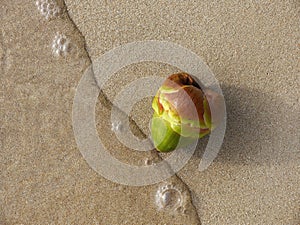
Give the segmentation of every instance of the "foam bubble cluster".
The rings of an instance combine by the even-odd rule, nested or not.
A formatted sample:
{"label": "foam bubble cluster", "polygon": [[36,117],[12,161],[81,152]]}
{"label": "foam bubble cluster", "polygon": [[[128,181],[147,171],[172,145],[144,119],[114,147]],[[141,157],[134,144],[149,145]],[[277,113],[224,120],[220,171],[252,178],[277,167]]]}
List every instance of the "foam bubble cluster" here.
{"label": "foam bubble cluster", "polygon": [[38,9],[44,17],[48,20],[61,14],[61,9],[57,3],[56,0],[37,0],[36,3]]}
{"label": "foam bubble cluster", "polygon": [[71,48],[70,42],[65,35],[58,33],[55,37],[52,44],[52,50],[54,55],[59,56],[65,56],[70,52]]}
{"label": "foam bubble cluster", "polygon": [[172,210],[177,212],[180,211],[184,211],[185,200],[185,196],[184,192],[172,184],[165,184],[158,188],[155,198],[156,204],[159,210]]}

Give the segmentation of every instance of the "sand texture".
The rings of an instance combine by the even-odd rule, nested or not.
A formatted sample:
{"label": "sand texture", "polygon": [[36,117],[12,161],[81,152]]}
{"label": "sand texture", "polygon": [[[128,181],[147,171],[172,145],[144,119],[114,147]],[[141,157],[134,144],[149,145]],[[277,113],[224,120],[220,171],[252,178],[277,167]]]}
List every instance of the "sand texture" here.
{"label": "sand texture", "polygon": [[[133,0],[123,1],[91,0],[82,1],[74,0],[57,1],[60,13],[47,19],[37,8],[35,1],[27,0],[0,1],[1,32],[0,36],[1,94],[0,127],[1,131],[0,172],[0,224],[127,224],[142,225],[208,224],[300,224],[300,204],[300,108],[299,104],[300,92],[299,29],[300,1],[258,1],[254,0],[240,1],[235,0],[223,1]],[[199,172],[197,168],[209,137],[201,139],[195,154],[184,168],[173,177],[160,183],[142,187],[134,187],[117,184],[102,177],[89,166],[78,149],[72,128],[72,107],[77,85],[90,64],[107,51],[126,43],[145,40],[161,40],[173,42],[192,50],[206,62],[218,80],[225,96],[227,111],[227,129],[222,149],[212,165],[205,172]],[[135,152],[119,143],[111,128],[110,116],[112,107],[111,103],[121,89],[136,79],[152,75],[164,77],[181,70],[166,64],[154,62],[143,62],[122,68],[106,84],[96,107],[96,127],[99,135],[110,153],[119,160],[136,165],[144,165],[146,161],[159,161],[160,157],[155,151]],[[147,98],[135,105],[131,117],[131,127],[136,136],[143,137],[149,134],[149,120],[153,112],[150,106],[152,98]],[[156,191],[165,183],[176,187],[184,197],[183,207],[178,210],[158,210],[155,200]],[[64,35],[70,44],[60,53],[53,50],[53,40],[57,34]],[[92,76],[92,85],[97,85]]]}

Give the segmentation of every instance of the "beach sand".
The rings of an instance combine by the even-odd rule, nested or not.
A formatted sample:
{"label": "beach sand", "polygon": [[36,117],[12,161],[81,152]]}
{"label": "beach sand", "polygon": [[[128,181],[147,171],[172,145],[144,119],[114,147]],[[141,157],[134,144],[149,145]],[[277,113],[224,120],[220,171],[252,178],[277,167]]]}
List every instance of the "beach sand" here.
{"label": "beach sand", "polygon": [[[61,12],[48,19],[39,11],[35,1],[26,0],[22,1],[14,0],[0,3],[1,32],[0,41],[1,75],[1,91],[0,224],[163,224],[228,224],[300,224],[300,161],[299,52],[299,13],[300,5],[298,1],[183,1],[136,1],[68,0],[56,3]],[[227,110],[227,127],[224,142],[218,156],[207,170],[200,173],[197,169],[209,137],[201,139],[195,154],[177,174],[165,181],[147,186],[135,187],[113,183],[95,172],[84,159],[77,146],[73,131],[72,118],[73,100],[80,80],[91,63],[106,52],[123,44],[145,40],[157,40],[173,42],[193,51],[206,62],[219,82],[224,94]],[[110,118],[112,102],[120,90],[136,79],[153,75],[165,77],[181,69],[163,63],[142,62],[120,69],[106,84],[96,106],[96,128],[101,139],[111,155],[124,162],[141,166],[148,162],[158,161],[160,156],[154,151],[146,152],[135,152],[119,143],[111,128]],[[142,137],[149,134],[149,122],[152,112],[150,105],[151,97],[136,104],[131,115],[131,128],[136,135]],[[171,185],[180,193],[182,208],[159,209],[155,200],[157,191],[164,185]],[[62,34],[70,44],[59,52],[53,51],[53,40],[57,34]]]}

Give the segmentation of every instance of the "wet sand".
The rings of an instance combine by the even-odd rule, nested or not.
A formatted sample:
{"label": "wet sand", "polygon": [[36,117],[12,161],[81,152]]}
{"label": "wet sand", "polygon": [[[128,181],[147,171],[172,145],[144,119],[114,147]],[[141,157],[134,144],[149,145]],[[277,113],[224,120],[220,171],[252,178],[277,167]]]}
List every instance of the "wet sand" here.
{"label": "wet sand", "polygon": [[[207,1],[130,1],[122,2],[89,0],[84,2],[65,0],[66,6],[60,1],[61,13],[47,20],[36,7],[35,0],[0,2],[1,32],[0,39],[1,75],[1,135],[0,224],[200,224],[236,224],[300,224],[300,189],[299,96],[299,3],[295,1],[247,1],[242,4],[238,1],[215,2]],[[196,171],[208,138],[202,139],[195,154],[186,166],[175,176],[164,182],[143,187],[132,187],[113,183],[92,170],[80,153],[75,140],[72,125],[72,105],[77,86],[87,67],[102,54],[113,48],[126,43],[143,40],[164,40],[174,42],[192,50],[207,63],[219,81],[225,97],[227,109],[227,129],[222,149],[212,165],[204,172]],[[146,160],[159,160],[155,152],[138,153],[117,143],[110,124],[111,102],[120,89],[135,79],[153,74],[163,77],[180,70],[166,64],[148,62],[129,66],[119,71],[106,85],[104,89],[106,100],[101,95],[96,110],[96,121],[98,133],[113,156],[125,162],[142,166]],[[165,183],[177,188],[184,198],[184,210],[158,210],[155,198],[157,191]],[[149,134],[148,125],[152,112],[149,108],[150,98],[138,104],[132,114],[132,128],[137,135]],[[53,41],[57,33],[64,34],[71,45],[60,56],[53,52]]]}

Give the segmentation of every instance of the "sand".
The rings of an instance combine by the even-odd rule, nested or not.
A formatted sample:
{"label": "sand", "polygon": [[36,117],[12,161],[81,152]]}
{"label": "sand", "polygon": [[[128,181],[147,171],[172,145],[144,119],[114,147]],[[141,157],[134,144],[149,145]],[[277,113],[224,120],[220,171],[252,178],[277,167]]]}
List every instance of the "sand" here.
{"label": "sand", "polygon": [[[236,224],[300,224],[300,204],[300,163],[299,52],[299,2],[295,1],[214,1],[101,1],[93,0],[83,1],[67,0],[58,4],[66,11],[48,21],[38,10],[34,1],[20,1],[0,2],[1,31],[0,42],[1,74],[1,135],[0,224],[201,224]],[[193,51],[207,63],[217,78],[224,93],[227,109],[227,129],[222,149],[212,165],[205,172],[199,172],[197,168],[208,139],[202,139],[195,154],[184,168],[174,176],[166,181],[143,187],[134,187],[117,184],[102,177],[89,166],[78,149],[72,128],[72,105],[77,85],[90,63],[109,50],[126,43],[142,40],[165,40],[179,44]],[[149,62],[129,66],[121,70],[109,81],[104,89],[107,100],[100,97],[96,110],[97,131],[112,155],[127,163],[142,165],[147,159],[158,160],[155,152],[138,153],[117,143],[109,120],[112,101],[120,89],[135,79],[154,74],[163,77],[180,70],[165,64]],[[158,210],[155,201],[155,193],[163,184],[173,184],[185,197],[184,201],[185,213],[169,210]],[[151,97],[135,105],[132,127],[137,135],[149,134],[148,125],[152,112],[149,106]],[[52,43],[57,32],[65,35],[71,44],[71,50],[64,56],[55,56],[52,51]]]}

